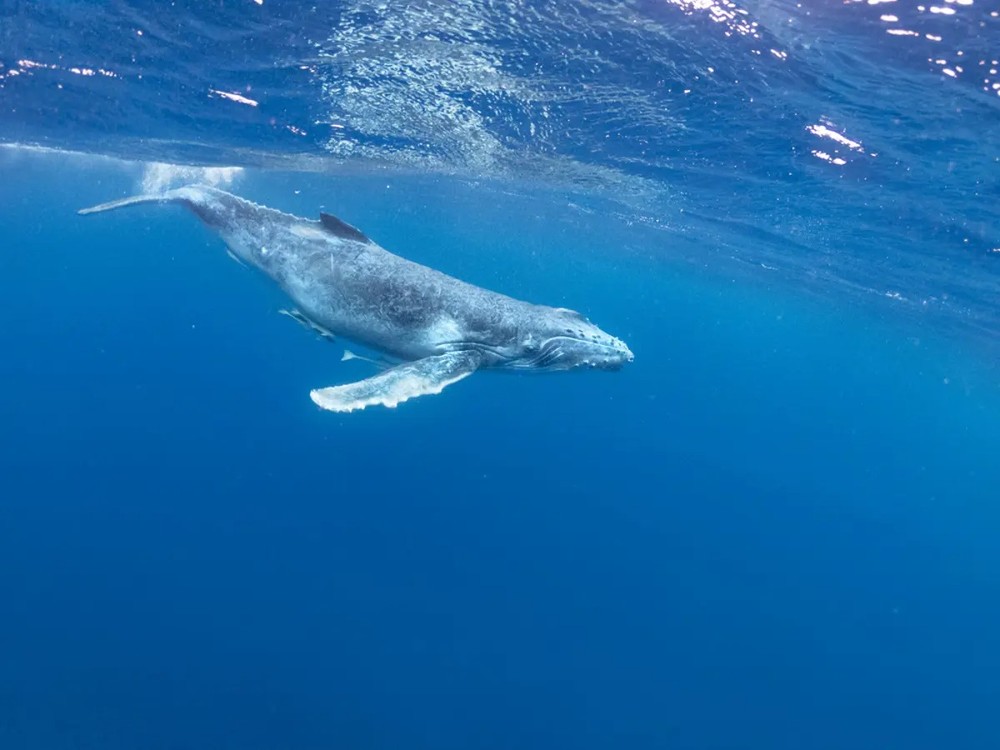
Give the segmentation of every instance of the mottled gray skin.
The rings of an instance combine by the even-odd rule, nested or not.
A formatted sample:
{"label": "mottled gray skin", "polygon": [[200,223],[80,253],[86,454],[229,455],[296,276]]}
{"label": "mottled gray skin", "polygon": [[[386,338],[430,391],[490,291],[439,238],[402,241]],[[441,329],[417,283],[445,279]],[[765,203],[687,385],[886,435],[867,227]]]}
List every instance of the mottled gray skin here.
{"label": "mottled gray skin", "polygon": [[479,367],[542,370],[564,370],[579,367],[617,369],[634,357],[623,341],[604,332],[574,311],[531,304],[475,286],[388,252],[350,226],[338,228],[336,218],[323,222],[304,219],[256,204],[223,191],[201,186],[188,186],[158,196],[155,200],[182,203],[222,236],[232,253],[274,279],[307,317],[327,330],[402,360],[415,360],[455,351],[477,352]]}

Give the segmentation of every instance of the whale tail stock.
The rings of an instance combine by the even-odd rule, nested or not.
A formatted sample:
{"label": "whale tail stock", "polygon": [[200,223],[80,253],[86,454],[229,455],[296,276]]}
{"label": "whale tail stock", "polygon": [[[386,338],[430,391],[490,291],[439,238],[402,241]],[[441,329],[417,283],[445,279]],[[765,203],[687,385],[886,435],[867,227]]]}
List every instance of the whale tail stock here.
{"label": "whale tail stock", "polygon": [[151,204],[178,204],[191,211],[206,224],[219,231],[223,230],[233,209],[237,207],[247,207],[259,211],[262,207],[223,191],[199,184],[193,184],[157,193],[141,194],[104,203],[78,210],[79,215],[97,214],[138,205]]}

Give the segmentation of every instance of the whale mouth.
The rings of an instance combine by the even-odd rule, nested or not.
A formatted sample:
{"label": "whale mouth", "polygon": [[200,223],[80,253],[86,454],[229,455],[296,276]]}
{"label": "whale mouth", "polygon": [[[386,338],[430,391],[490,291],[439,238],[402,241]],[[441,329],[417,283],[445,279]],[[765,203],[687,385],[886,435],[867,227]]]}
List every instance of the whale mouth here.
{"label": "whale mouth", "polygon": [[633,353],[621,340],[610,336],[586,338],[563,335],[551,337],[530,351],[510,352],[501,347],[480,341],[469,340],[446,342],[439,345],[446,351],[474,351],[482,354],[486,361],[505,369],[533,371],[562,371],[587,368],[592,369],[616,370],[635,359]]}
{"label": "whale mouth", "polygon": [[547,339],[536,356],[529,360],[527,364],[534,369],[549,370],[566,370],[580,368],[615,370],[621,368],[625,363],[633,361],[634,356],[625,344],[616,339],[608,341],[597,341],[565,336],[560,336]]}

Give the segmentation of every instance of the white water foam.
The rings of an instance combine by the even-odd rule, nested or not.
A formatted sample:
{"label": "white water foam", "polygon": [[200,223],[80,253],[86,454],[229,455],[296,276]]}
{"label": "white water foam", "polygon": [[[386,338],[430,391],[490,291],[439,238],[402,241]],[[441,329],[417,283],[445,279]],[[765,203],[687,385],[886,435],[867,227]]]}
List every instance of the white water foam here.
{"label": "white water foam", "polygon": [[243,167],[203,167],[153,162],[145,164],[140,183],[141,192],[145,194],[157,194],[169,189],[187,184],[195,183],[217,187],[230,187],[244,172]]}

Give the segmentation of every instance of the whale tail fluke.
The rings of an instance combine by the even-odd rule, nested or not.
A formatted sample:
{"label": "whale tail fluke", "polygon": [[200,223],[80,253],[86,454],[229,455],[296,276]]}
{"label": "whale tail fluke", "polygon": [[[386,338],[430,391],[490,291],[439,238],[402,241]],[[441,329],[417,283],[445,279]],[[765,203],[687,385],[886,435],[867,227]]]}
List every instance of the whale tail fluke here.
{"label": "whale tail fluke", "polygon": [[86,215],[105,212],[142,204],[167,203],[179,203],[197,211],[198,208],[217,202],[223,198],[229,198],[236,202],[249,203],[236,197],[215,189],[200,185],[193,184],[157,193],[147,193],[119,199],[78,210],[78,215]]}
{"label": "whale tail fluke", "polygon": [[144,194],[125,198],[104,203],[78,210],[78,215],[87,215],[109,211],[140,204],[168,202],[174,199],[168,194]]}

